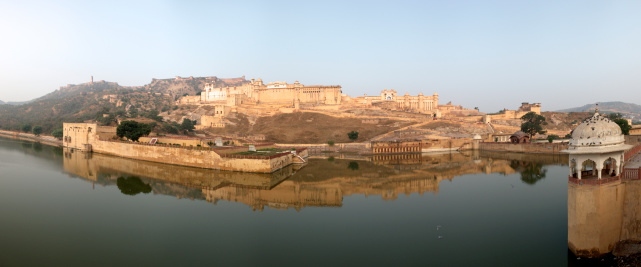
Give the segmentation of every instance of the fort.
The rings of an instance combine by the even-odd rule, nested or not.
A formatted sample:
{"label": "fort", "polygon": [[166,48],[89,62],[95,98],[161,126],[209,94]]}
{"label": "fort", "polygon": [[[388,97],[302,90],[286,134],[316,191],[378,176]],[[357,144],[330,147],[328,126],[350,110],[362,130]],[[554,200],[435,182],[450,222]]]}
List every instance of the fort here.
{"label": "fort", "polygon": [[[214,111],[200,116],[198,130],[204,130],[208,128],[225,128],[229,122],[225,119],[231,113],[242,113],[247,115],[264,116],[269,116],[280,113],[305,112],[328,112],[335,116],[350,116],[342,111],[348,109],[357,109],[380,110],[384,112],[400,112],[414,114],[425,119],[432,119],[455,116],[472,116],[484,115],[475,109],[466,109],[459,105],[445,104],[440,104],[438,94],[428,95],[421,93],[413,96],[408,93],[401,95],[394,89],[383,89],[377,94],[370,96],[351,97],[343,93],[341,85],[304,85],[297,81],[290,83],[279,81],[264,83],[261,78],[246,80],[244,76],[239,78],[221,79],[205,79],[204,89],[195,95],[185,95],[176,100],[176,105],[203,106],[214,106]],[[363,116],[363,123],[376,125],[387,117],[380,117]],[[190,78],[179,78],[183,81]]]}
{"label": "fort", "polygon": [[[224,103],[228,106],[236,106],[247,103],[260,104],[286,104],[293,106],[303,104],[312,104],[337,105],[341,103],[341,86],[320,86],[322,85],[306,86],[301,84],[297,81],[293,84],[289,84],[285,82],[273,82],[265,85],[261,79],[252,79],[251,82],[247,82],[240,86],[222,87],[217,87],[217,83],[207,83],[203,91],[198,99],[200,103]],[[196,97],[182,99],[181,102],[194,102]]]}

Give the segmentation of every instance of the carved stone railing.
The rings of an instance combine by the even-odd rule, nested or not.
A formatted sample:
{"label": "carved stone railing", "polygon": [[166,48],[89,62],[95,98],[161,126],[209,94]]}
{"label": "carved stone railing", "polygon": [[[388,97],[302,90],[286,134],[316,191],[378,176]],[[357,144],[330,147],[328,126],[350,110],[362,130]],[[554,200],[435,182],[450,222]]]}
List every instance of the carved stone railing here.
{"label": "carved stone railing", "polygon": [[634,168],[624,168],[622,179],[627,180],[641,180],[641,175],[640,177],[641,172],[641,168],[636,169]]}
{"label": "carved stone railing", "polygon": [[572,183],[579,185],[601,185],[614,182],[621,180],[621,176],[617,176],[599,179],[581,179],[575,178],[571,176],[568,176],[569,182]]}

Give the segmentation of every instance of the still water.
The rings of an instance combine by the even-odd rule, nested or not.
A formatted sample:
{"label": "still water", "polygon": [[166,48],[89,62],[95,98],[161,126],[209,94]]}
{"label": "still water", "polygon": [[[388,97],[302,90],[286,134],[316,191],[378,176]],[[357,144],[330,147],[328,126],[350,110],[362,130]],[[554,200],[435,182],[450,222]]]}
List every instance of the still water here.
{"label": "still water", "polygon": [[136,266],[143,265],[182,266],[205,265],[230,266],[481,266],[573,266],[567,247],[567,157],[500,153],[423,155],[364,158],[345,156],[310,160],[306,167],[293,166],[270,175],[214,171],[151,163],[97,154],[72,153],[63,149],[24,141],[0,139],[0,266]]}

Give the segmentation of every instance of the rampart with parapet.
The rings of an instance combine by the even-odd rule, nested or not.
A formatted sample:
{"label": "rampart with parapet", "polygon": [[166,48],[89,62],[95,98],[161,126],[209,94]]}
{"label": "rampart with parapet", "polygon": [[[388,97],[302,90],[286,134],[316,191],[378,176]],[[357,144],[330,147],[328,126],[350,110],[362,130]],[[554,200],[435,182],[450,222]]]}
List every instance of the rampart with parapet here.
{"label": "rampart with parapet", "polygon": [[[63,130],[63,146],[72,149],[88,152],[94,152],[147,161],[184,166],[223,170],[264,173],[271,173],[296,162],[301,162],[303,157],[307,155],[306,149],[295,150],[296,155],[292,150],[272,155],[234,155],[234,153],[248,151],[250,147],[216,148],[191,146],[187,147],[167,144],[154,144],[105,139],[101,139],[97,133],[101,130],[96,124],[82,123],[64,123]],[[262,148],[275,148],[274,144],[258,146]]]}

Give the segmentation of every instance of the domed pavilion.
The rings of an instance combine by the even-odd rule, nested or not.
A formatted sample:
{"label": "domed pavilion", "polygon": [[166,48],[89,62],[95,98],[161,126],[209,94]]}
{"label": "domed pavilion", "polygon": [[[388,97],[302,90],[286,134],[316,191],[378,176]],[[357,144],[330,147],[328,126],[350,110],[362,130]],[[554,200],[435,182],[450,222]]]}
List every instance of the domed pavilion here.
{"label": "domed pavilion", "polygon": [[632,146],[624,144],[625,139],[619,126],[608,118],[600,115],[597,110],[593,116],[585,120],[573,130],[568,149],[563,151],[569,154],[570,177],[577,179],[599,179],[619,176],[623,170],[624,152]]}

